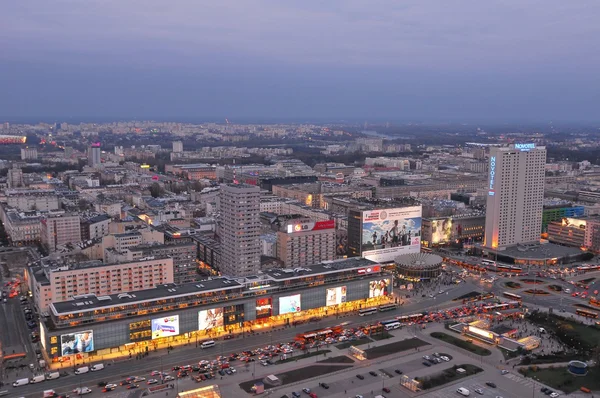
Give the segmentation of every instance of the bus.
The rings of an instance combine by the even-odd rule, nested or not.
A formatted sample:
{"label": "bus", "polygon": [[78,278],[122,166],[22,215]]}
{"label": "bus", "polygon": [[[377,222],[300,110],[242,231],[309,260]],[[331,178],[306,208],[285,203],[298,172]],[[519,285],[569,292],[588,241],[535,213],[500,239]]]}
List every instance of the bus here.
{"label": "bus", "polygon": [[359,316],[365,316],[374,314],[378,312],[378,308],[375,307],[371,308],[363,309],[359,310]]}
{"label": "bus", "polygon": [[421,252],[426,253],[432,253],[432,249],[430,248],[425,247],[421,247]]}
{"label": "bus", "polygon": [[380,305],[379,307],[379,311],[382,312],[389,311],[397,309],[397,304],[393,303],[391,303],[389,304]]}
{"label": "bus", "polygon": [[596,298],[597,297],[592,297],[591,299],[590,297],[589,304],[591,305],[600,307],[600,299]]}
{"label": "bus", "polygon": [[483,308],[484,312],[491,312],[507,310],[520,307],[521,303],[517,301],[512,301],[510,302],[497,304],[484,306]]}
{"label": "bus", "polygon": [[386,320],[388,321],[384,321],[380,322],[383,327],[384,327],[386,331],[398,329],[402,326],[398,320]]}
{"label": "bus", "polygon": [[512,300],[521,301],[522,301],[522,297],[516,294],[508,292],[504,292],[503,295],[503,296]]}
{"label": "bus", "polygon": [[492,266],[496,266],[496,262],[492,260],[486,259],[482,259],[482,264],[485,265]]}
{"label": "bus", "polygon": [[577,309],[576,312],[576,314],[582,316],[590,318],[598,318],[598,314],[597,312],[581,309]]}
{"label": "bus", "polygon": [[499,265],[495,268],[499,272],[507,272],[520,273],[522,272],[522,268],[514,266],[508,265]]}
{"label": "bus", "polygon": [[585,265],[576,267],[576,270],[580,272],[589,272],[596,271],[600,270],[600,265],[595,265],[583,264]]}
{"label": "bus", "polygon": [[401,323],[406,323],[415,322],[423,318],[423,314],[419,313],[417,314],[407,315],[396,317],[396,321],[397,320]]}

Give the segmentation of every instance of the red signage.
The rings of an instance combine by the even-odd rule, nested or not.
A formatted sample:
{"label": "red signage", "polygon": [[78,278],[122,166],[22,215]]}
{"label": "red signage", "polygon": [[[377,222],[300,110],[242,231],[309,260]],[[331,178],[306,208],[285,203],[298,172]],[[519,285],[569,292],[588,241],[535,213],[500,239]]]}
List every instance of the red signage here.
{"label": "red signage", "polygon": [[381,266],[379,265],[374,265],[374,266],[363,268],[362,268],[357,271],[359,275],[360,274],[368,274],[372,273],[381,272]]}
{"label": "red signage", "polygon": [[335,220],[328,220],[326,221],[320,221],[316,222],[313,228],[313,231],[316,230],[332,229],[335,228]]}

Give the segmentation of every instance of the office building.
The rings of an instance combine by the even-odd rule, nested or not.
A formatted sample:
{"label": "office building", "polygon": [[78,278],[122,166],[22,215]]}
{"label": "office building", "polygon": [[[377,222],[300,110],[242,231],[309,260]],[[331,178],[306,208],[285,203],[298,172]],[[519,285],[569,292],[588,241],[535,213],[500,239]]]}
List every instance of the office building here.
{"label": "office building", "polygon": [[21,169],[17,167],[14,167],[8,170],[7,179],[7,184],[8,188],[16,188],[23,187],[24,185],[23,177],[23,173]]}
{"label": "office building", "polygon": [[59,213],[49,213],[41,222],[41,241],[48,251],[52,252],[56,251],[59,247],[69,243],[76,243],[81,241],[80,217],[76,214],[66,214],[61,212]]}
{"label": "office building", "polygon": [[318,263],[335,259],[336,251],[336,233],[334,220],[322,221],[313,221],[310,219],[301,218],[288,221],[289,222],[283,224],[277,234],[277,244],[276,248],[277,258],[282,261],[285,268],[292,268],[303,267]]}
{"label": "office building", "polygon": [[174,141],[172,144],[172,151],[177,153],[182,152],[183,152],[183,142],[181,141]]}
{"label": "office building", "polygon": [[9,190],[5,191],[7,205],[22,211],[51,211],[58,210],[60,205],[58,196],[54,190],[45,190],[39,189],[37,190]]}
{"label": "office building", "polygon": [[114,264],[103,264],[99,261],[92,261],[67,264],[60,262],[44,260],[37,264],[28,268],[26,277],[37,308],[42,313],[46,312],[50,303],[64,302],[72,299],[77,296],[92,294],[100,296],[155,288],[156,286],[168,283],[173,283],[173,259],[165,257],[148,257],[133,261]]}
{"label": "office building", "polygon": [[86,218],[81,220],[81,240],[90,240],[101,238],[110,234],[110,227],[111,218],[106,214],[100,214],[92,217]]}
{"label": "office building", "polygon": [[260,240],[260,187],[244,184],[223,184],[220,193],[221,228],[220,233],[222,252],[221,271],[224,275],[233,276],[244,276],[257,274],[260,268],[261,245]]}
{"label": "office building", "polygon": [[87,153],[88,159],[88,166],[91,167],[99,167],[101,164],[101,149],[99,145],[100,144],[92,144],[88,149]]}
{"label": "office building", "polygon": [[21,148],[21,160],[37,160],[38,156],[37,148],[24,147],[26,148]]}
{"label": "office building", "polygon": [[496,147],[490,148],[489,168],[488,176],[485,239],[485,247],[493,249],[503,249],[509,246],[520,244],[538,243],[540,239],[540,233],[542,229],[542,218],[544,195],[546,148],[530,144],[514,144],[504,147]]}

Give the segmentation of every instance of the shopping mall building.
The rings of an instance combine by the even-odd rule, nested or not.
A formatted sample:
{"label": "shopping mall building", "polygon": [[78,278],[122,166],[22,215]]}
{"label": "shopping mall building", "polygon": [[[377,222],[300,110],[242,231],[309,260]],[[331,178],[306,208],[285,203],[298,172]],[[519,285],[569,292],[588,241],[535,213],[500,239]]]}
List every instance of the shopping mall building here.
{"label": "shopping mall building", "polygon": [[93,354],[92,360],[100,360],[99,356],[135,353],[178,344],[200,342],[229,333],[245,333],[276,325],[288,325],[315,317],[359,310],[394,300],[392,293],[393,279],[378,263],[360,258],[326,262],[306,268],[268,270],[257,276],[238,278],[216,278],[182,285],[168,284],[146,290],[102,296],[91,295],[77,296],[69,301],[52,303],[49,308],[49,315],[40,326],[40,338],[49,359],[55,361],[69,360],[75,355],[78,360]]}

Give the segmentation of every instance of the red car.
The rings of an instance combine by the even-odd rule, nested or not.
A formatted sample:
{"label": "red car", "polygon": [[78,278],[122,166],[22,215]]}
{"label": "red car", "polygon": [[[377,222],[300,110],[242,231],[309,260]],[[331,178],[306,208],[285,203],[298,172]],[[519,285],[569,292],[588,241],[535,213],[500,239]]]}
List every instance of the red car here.
{"label": "red car", "polygon": [[389,388],[385,387],[381,389],[383,390],[381,391],[388,393],[392,392],[391,391]]}
{"label": "red car", "polygon": [[310,394],[309,392],[309,397],[312,398],[318,398],[317,394],[313,392],[311,392]]}

